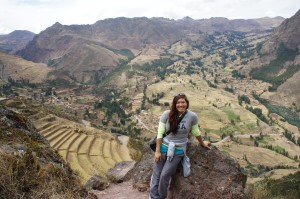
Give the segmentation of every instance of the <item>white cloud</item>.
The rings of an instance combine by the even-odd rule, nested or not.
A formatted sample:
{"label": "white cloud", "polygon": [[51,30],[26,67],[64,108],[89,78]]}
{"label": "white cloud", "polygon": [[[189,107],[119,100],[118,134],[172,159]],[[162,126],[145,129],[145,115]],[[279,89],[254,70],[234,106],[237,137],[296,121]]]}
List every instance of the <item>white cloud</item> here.
{"label": "white cloud", "polygon": [[74,24],[92,24],[99,20],[107,18],[124,17],[163,17],[177,19],[187,16],[197,19],[216,17],[224,17],[232,19],[239,18],[249,19],[250,18],[257,18],[266,16],[273,17],[277,16],[290,17],[296,13],[300,8],[300,4],[299,0],[287,0],[274,2],[273,0],[183,0],[125,0],[35,0],[0,0],[0,33],[8,33],[14,30],[20,29],[29,30],[38,33],[57,22],[67,25]]}

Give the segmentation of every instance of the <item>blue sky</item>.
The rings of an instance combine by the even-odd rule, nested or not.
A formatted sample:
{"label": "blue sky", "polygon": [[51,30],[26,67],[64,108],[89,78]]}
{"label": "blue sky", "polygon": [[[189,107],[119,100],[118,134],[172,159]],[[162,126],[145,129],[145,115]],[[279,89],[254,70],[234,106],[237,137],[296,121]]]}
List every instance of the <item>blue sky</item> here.
{"label": "blue sky", "polygon": [[107,18],[126,17],[163,17],[175,19],[180,19],[186,16],[189,16],[194,19],[201,19],[213,17],[225,17],[231,19],[248,19],[264,17],[266,16],[271,17],[280,16],[288,18],[294,15],[300,8],[300,0],[282,0],[278,1],[270,0],[0,0],[0,34],[6,34],[16,30],[28,30],[37,33],[58,22],[64,25],[77,24],[92,24],[99,20]]}

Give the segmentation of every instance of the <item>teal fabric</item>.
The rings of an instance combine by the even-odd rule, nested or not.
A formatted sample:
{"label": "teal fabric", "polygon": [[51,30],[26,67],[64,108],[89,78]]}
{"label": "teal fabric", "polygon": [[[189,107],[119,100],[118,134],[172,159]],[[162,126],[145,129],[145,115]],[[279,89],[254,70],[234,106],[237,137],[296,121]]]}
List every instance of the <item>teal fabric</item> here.
{"label": "teal fabric", "polygon": [[[182,147],[175,147],[175,150],[174,155],[179,155],[184,154],[184,151]],[[168,146],[166,144],[162,144],[161,147],[161,153],[167,153],[168,149]]]}

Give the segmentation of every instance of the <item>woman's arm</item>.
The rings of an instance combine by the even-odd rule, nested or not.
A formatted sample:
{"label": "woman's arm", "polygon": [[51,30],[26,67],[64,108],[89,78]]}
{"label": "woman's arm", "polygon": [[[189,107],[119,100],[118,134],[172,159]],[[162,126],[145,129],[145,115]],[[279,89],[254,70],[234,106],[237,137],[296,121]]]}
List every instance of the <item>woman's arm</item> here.
{"label": "woman's arm", "polygon": [[162,156],[160,151],[162,142],[162,138],[157,138],[156,143],[155,158],[155,162],[157,162],[157,163],[161,161],[161,156]]}
{"label": "woman's arm", "polygon": [[210,143],[211,142],[205,141],[203,141],[201,135],[197,136],[196,137],[196,138],[202,147],[203,146],[205,148],[210,149],[210,145],[209,147]]}
{"label": "woman's arm", "polygon": [[161,155],[162,156],[160,151],[162,143],[163,136],[166,130],[166,122],[168,118],[168,113],[170,112],[166,111],[162,114],[162,115],[159,122],[158,129],[156,144],[155,157],[154,155],[155,161],[155,162],[159,163],[161,159]]}
{"label": "woman's arm", "polygon": [[202,146],[206,148],[206,149],[210,149],[209,144],[210,146],[210,142],[206,141],[203,141],[201,135],[201,134],[198,123],[198,117],[195,115],[192,125],[191,130],[192,134],[194,135],[200,144]]}

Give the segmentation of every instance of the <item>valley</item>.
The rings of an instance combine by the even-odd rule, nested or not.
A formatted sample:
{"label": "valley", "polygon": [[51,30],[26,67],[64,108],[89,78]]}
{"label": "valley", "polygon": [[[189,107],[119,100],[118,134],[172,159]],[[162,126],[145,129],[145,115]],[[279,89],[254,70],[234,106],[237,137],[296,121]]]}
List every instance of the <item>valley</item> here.
{"label": "valley", "polygon": [[[132,139],[144,144],[155,136],[160,115],[169,108],[174,95],[184,92],[190,101],[190,109],[198,115],[202,136],[224,153],[235,159],[239,163],[244,174],[248,176],[247,185],[269,178],[277,179],[300,170],[300,121],[299,96],[278,98],[272,96],[281,95],[275,91],[286,87],[285,81],[269,80],[254,77],[253,73],[260,71],[261,63],[272,58],[261,56],[261,49],[272,37],[274,30],[231,31],[227,30],[222,31],[200,32],[192,31],[182,36],[180,32],[173,37],[169,37],[159,45],[160,39],[151,36],[153,45],[144,41],[144,48],[137,47],[136,40],[129,44],[110,40],[111,48],[98,43],[87,34],[88,45],[79,52],[85,58],[72,56],[69,63],[66,57],[76,54],[70,41],[75,40],[74,46],[83,41],[79,39],[75,29],[67,27],[68,37],[64,37],[67,47],[49,55],[45,52],[42,57],[30,57],[36,62],[48,62],[40,65],[48,70],[34,69],[34,74],[20,75],[6,69],[12,62],[1,53],[0,57],[3,67],[1,86],[1,104],[21,112],[31,119],[35,127],[81,177],[83,183],[95,174],[105,176],[109,169],[114,167],[116,163],[124,161],[139,161],[143,154],[141,145],[134,146]],[[61,24],[56,24],[47,30],[55,32],[64,28]],[[299,65],[295,66],[286,77],[293,77],[297,74]],[[46,30],[36,40],[51,36]],[[29,62],[21,61],[17,58],[16,62],[23,66]],[[292,62],[281,57],[282,65]],[[298,59],[300,53],[296,53],[293,58]],[[25,55],[25,48],[18,55]],[[79,66],[68,70],[71,65]],[[77,65],[79,61],[85,68]],[[14,77],[8,81],[6,77]],[[183,37],[178,40],[178,35]],[[286,72],[282,71],[279,76]]]}

